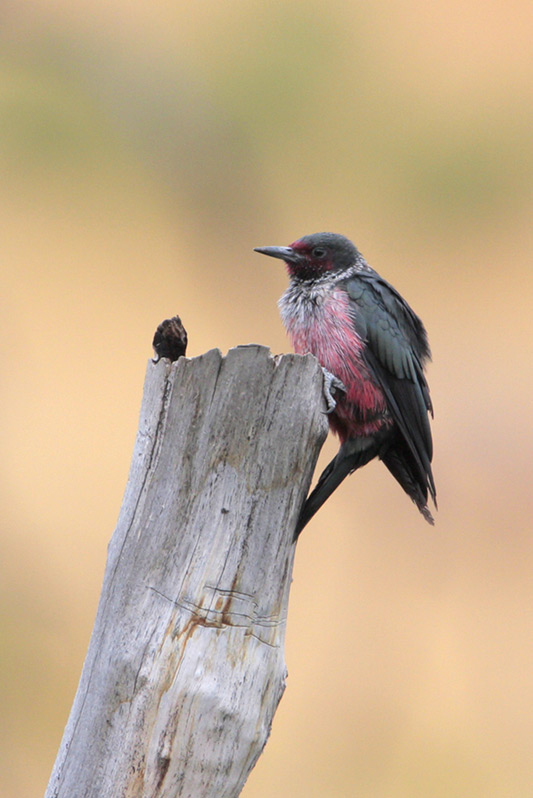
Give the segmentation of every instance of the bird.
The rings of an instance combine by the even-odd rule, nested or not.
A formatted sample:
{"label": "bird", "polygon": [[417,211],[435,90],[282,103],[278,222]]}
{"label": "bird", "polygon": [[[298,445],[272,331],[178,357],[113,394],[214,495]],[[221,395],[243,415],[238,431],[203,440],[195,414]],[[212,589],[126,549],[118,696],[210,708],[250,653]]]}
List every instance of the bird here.
{"label": "bird", "polygon": [[423,323],[399,292],[370,266],[351,240],[340,234],[324,232],[303,236],[288,246],[256,247],[256,252],[285,261],[290,284],[278,302],[282,320],[297,354],[314,354],[324,371],[326,398],[335,389],[335,396],[328,409],[330,430],[340,439],[340,450],[322,473],[302,507],[296,527],[295,538],[346,477],[375,458],[380,459],[410,498],[428,523],[435,523],[427,503],[429,495],[437,508],[436,491],[432,468],[433,445],[429,418],[434,413],[424,369],[431,357],[427,333]]}

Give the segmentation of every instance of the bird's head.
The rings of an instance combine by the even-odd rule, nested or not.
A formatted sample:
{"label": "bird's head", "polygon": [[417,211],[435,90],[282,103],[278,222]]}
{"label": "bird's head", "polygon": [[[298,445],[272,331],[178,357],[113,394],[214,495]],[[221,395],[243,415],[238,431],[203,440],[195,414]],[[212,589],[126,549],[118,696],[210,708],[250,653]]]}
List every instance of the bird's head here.
{"label": "bird's head", "polygon": [[326,273],[343,271],[356,263],[360,255],[357,249],[351,241],[342,235],[327,232],[309,235],[299,239],[287,247],[275,247],[277,246],[255,248],[254,251],[283,260],[286,264],[290,275],[305,280],[318,278]]}

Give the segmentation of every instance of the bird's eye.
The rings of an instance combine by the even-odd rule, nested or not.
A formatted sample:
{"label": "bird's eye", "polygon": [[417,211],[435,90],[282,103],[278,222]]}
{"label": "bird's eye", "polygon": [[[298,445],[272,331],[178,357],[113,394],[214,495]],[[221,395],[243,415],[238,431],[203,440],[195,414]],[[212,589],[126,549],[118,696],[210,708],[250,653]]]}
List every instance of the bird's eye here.
{"label": "bird's eye", "polygon": [[315,247],[312,251],[312,253],[313,257],[317,258],[321,258],[325,256],[326,252],[325,248],[321,247]]}

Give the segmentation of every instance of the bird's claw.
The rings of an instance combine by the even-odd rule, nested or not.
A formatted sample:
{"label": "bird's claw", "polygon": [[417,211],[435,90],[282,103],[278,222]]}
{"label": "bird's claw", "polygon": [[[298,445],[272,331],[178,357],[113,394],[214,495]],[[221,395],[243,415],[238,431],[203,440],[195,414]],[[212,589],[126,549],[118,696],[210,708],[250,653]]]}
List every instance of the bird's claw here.
{"label": "bird's claw", "polygon": [[346,388],[340,379],[323,367],[324,383],[323,389],[326,402],[326,407],[325,414],[330,414],[335,410],[337,402],[333,395],[334,392],[346,393]]}

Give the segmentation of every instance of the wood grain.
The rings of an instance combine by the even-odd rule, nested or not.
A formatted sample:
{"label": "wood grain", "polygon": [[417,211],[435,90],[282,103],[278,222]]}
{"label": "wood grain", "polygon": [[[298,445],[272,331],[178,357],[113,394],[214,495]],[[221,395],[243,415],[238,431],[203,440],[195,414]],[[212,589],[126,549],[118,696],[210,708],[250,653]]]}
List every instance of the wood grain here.
{"label": "wood grain", "polygon": [[221,798],[238,796],[267,739],[274,713],[285,687],[284,641],[294,550],[292,535],[327,429],[322,392],[322,372],[312,356],[285,355],[274,359],[266,348],[254,345],[231,350],[225,358],[215,349],[198,358],[148,363],[138,434],[120,516],[110,544],[100,604],[81,679],[48,789],[46,798],[176,798]]}

